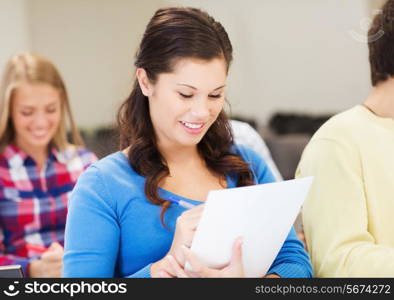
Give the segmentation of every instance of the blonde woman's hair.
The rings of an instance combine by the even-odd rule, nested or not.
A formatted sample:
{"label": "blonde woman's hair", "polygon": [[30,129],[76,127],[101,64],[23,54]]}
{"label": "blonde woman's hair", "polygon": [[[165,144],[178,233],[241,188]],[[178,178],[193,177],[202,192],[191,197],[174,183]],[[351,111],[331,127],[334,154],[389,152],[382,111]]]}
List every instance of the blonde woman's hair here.
{"label": "blonde woman's hair", "polygon": [[30,53],[22,53],[14,56],[9,60],[5,68],[0,88],[0,151],[16,137],[11,118],[11,103],[14,92],[21,84],[47,84],[59,91],[61,103],[61,117],[59,126],[51,142],[54,146],[60,150],[64,150],[69,145],[67,139],[67,121],[68,121],[71,133],[71,139],[73,144],[83,146],[83,141],[74,121],[71,110],[66,89],[63,81],[56,67],[47,59],[38,55]]}

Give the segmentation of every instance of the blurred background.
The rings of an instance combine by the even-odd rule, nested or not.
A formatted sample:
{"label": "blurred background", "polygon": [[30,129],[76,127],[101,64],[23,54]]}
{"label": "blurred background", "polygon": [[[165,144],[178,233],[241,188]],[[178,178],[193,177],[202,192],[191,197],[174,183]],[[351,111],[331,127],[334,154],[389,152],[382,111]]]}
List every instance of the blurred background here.
{"label": "blurred background", "polygon": [[231,105],[230,115],[234,118],[248,121],[264,138],[279,169],[285,179],[292,178],[303,148],[315,130],[331,115],[349,108],[363,101],[371,88],[366,37],[370,22],[385,0],[191,0],[177,1],[151,0],[147,1],[127,0],[0,0],[0,67],[2,68],[8,58],[17,52],[27,50],[46,56],[56,64],[65,80],[77,123],[84,132],[87,143],[100,157],[116,150],[116,136],[110,127],[114,124],[117,108],[130,92],[134,73],[133,62],[135,53],[145,27],[157,8],[167,6],[192,6],[204,9],[223,25],[228,32],[234,48],[234,60],[228,80],[227,98]]}

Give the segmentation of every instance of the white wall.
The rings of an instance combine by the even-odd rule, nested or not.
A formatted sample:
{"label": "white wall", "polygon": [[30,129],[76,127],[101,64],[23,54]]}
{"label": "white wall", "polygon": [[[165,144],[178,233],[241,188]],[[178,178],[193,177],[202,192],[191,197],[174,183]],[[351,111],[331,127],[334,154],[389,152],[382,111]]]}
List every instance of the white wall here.
{"label": "white wall", "polygon": [[26,6],[26,0],[0,0],[0,35],[1,39],[0,54],[0,70],[3,70],[5,64],[8,59],[17,52],[29,49],[30,43],[28,29],[28,20]]}
{"label": "white wall", "polygon": [[205,9],[226,27],[234,47],[234,63],[230,72],[228,96],[234,114],[255,118],[263,125],[272,113],[279,110],[318,113],[330,113],[345,109],[363,100],[366,96],[370,86],[366,44],[356,40],[349,34],[350,30],[358,34],[365,34],[359,23],[370,15],[371,0],[243,0],[156,0],[144,1],[122,0],[109,1],[103,0],[72,0],[64,1],[42,0],[28,0],[29,23],[32,40],[32,50],[47,56],[55,61],[64,77],[69,90],[75,115],[80,126],[89,128],[112,122],[119,104],[130,91],[132,79],[134,53],[146,25],[157,7],[172,5],[190,5]]}
{"label": "white wall", "polygon": [[115,119],[117,108],[129,93],[132,84],[134,54],[147,22],[157,6],[161,6],[159,1],[141,1],[119,0],[114,1],[100,0],[70,0],[64,1],[42,0],[31,0],[29,4],[30,24],[33,38],[32,45],[33,51],[45,55],[55,62],[64,78],[69,92],[74,114],[80,127],[89,128],[112,123]]}
{"label": "white wall", "polygon": [[343,110],[361,101],[366,97],[369,87],[369,67],[367,61],[367,45],[353,39],[347,31],[352,30],[363,33],[359,28],[360,20],[369,16],[369,2],[362,0],[299,0],[295,1],[283,0],[260,0],[230,1],[190,0],[186,1],[169,1],[173,3],[184,3],[205,8],[221,22],[228,31],[234,46],[234,64],[231,72],[228,97],[232,104],[233,113],[254,117],[263,124],[270,115],[278,110],[315,113],[329,113]]}
{"label": "white wall", "polygon": [[370,5],[370,9],[372,10],[376,9],[380,9],[382,6],[387,0],[369,0]]}

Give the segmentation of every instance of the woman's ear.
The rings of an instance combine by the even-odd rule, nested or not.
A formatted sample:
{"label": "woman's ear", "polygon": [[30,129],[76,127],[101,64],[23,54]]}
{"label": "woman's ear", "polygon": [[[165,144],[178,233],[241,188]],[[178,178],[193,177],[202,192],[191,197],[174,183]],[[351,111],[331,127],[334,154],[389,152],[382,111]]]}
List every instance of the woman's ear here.
{"label": "woman's ear", "polygon": [[151,83],[150,82],[146,72],[145,69],[141,68],[138,68],[136,71],[136,76],[139,83],[139,85],[144,96],[148,97],[152,95],[152,92],[153,88]]}

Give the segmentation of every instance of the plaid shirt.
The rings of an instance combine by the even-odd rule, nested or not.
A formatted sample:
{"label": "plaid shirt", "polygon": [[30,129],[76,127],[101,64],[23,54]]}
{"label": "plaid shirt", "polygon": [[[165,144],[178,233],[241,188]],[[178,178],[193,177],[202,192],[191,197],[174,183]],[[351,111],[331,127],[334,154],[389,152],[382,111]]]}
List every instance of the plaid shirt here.
{"label": "plaid shirt", "polygon": [[67,210],[67,205],[70,194],[80,174],[97,159],[93,153],[85,149],[77,148],[73,146],[62,152],[52,148],[49,154],[46,165],[40,172],[33,159],[13,144],[9,144],[0,155],[0,265],[21,264],[26,274],[28,274],[27,266],[32,259],[37,259],[41,253],[28,248],[27,244],[49,247],[52,242],[64,243],[64,234]]}

